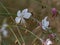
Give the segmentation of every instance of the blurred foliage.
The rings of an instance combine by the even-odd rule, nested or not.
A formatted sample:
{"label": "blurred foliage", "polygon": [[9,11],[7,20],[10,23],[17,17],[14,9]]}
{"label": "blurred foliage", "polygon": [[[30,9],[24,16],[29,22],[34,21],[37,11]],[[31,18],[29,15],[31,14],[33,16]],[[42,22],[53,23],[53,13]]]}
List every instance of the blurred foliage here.
{"label": "blurred foliage", "polygon": [[[37,20],[41,21],[45,16],[49,16],[48,20],[50,21],[50,25],[52,28],[51,30],[58,35],[58,38],[60,38],[60,35],[59,34],[60,34],[60,24],[56,22],[60,22],[60,17],[58,13],[58,16],[56,17],[56,19],[52,19],[52,17],[51,16],[53,15],[51,14],[51,8],[52,8],[54,7],[57,8],[58,11],[60,9],[60,5],[57,5],[58,2],[60,2],[59,0],[0,0],[0,27],[2,24],[3,21],[5,18],[7,18],[7,23],[9,24],[9,26],[11,26],[11,27],[14,33],[14,32],[20,42],[23,43],[21,37],[20,36],[18,32],[17,27],[15,26],[16,25],[15,22],[11,19],[11,15],[13,17],[14,20],[16,16],[16,14],[18,10],[23,10],[23,9],[28,8],[29,10],[32,13],[32,17],[36,18]],[[26,45],[34,45],[35,44],[35,45],[42,45],[41,42],[39,39],[36,39],[36,37],[32,34],[30,33],[29,32],[25,33],[25,30],[28,29],[29,31],[33,32],[34,34],[37,35],[38,37],[41,37],[41,38],[48,38],[48,33],[42,30],[41,27],[37,28],[39,25],[37,22],[30,18],[30,19],[26,20],[26,23],[27,23],[25,29],[21,29],[23,26],[21,27],[21,25],[20,24],[18,24],[18,27],[22,35]],[[18,45],[18,43],[17,44],[15,43],[16,39],[15,37],[8,27],[7,30],[9,33],[8,33],[8,37],[5,38],[0,34],[0,36],[2,36],[2,39],[1,39],[2,40],[2,44],[1,45]],[[55,42],[55,40],[54,40],[54,45],[60,45],[60,43],[57,42]],[[4,7],[7,9],[4,9]],[[41,34],[41,36],[40,35]],[[2,3],[2,4],[1,4]],[[36,28],[37,28],[37,29]],[[42,34],[41,33],[42,33]],[[35,39],[36,39],[36,40]],[[34,40],[35,40],[35,41]],[[33,44],[32,44],[33,43]]]}

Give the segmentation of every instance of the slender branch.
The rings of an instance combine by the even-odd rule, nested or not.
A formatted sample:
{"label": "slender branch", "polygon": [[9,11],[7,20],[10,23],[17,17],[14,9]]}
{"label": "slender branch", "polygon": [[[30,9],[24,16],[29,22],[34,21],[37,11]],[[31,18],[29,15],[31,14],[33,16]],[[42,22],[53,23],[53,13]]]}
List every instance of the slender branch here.
{"label": "slender branch", "polygon": [[19,45],[21,45],[20,41],[19,40],[13,30],[13,29],[8,26],[10,30],[13,34],[17,40]]}
{"label": "slender branch", "polygon": [[25,28],[20,26],[21,29],[26,30],[34,36],[41,41],[43,40],[32,32]]}
{"label": "slender branch", "polygon": [[38,23],[40,23],[40,21],[33,17],[30,18],[32,19]]}
{"label": "slender branch", "polygon": [[[25,42],[21,33],[19,28],[18,27],[16,23],[16,25],[17,29],[20,36],[24,44],[25,44]],[[12,16],[11,17],[11,18],[13,21],[14,22],[15,22]]]}
{"label": "slender branch", "polygon": [[[38,39],[41,41],[43,40],[30,31],[26,29],[26,31],[27,31],[36,37]],[[14,19],[11,17],[14,22]],[[21,38],[23,37],[20,34]],[[34,20],[36,19],[34,18]],[[37,20],[39,22],[39,21]],[[21,28],[23,28],[21,27]],[[19,29],[18,30],[19,30]],[[19,32],[19,31],[18,31]],[[23,40],[23,39],[22,40]],[[24,42],[24,41],[23,42]]]}
{"label": "slender branch", "polygon": [[25,44],[25,42],[21,33],[19,28],[17,27],[19,26],[16,26],[19,34],[24,44]]}
{"label": "slender branch", "polygon": [[[14,35],[17,40],[18,40],[18,44],[21,45],[21,43],[19,41],[12,28],[9,27],[9,28]],[[3,4],[3,2],[2,4],[0,0],[1,7],[2,6],[4,8],[8,15],[9,13],[10,15],[10,13]]]}
{"label": "slender branch", "polygon": [[9,15],[10,13],[3,4],[3,2],[2,4],[0,0],[1,7],[2,6]]}

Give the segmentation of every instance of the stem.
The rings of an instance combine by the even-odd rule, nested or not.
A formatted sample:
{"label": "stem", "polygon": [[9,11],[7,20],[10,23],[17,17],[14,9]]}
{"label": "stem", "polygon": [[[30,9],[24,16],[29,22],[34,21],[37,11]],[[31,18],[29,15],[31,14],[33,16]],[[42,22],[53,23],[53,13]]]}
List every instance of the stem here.
{"label": "stem", "polygon": [[2,6],[9,15],[10,13],[3,4],[3,2],[2,4],[0,0],[1,7]]}
{"label": "stem", "polygon": [[[18,44],[21,45],[21,44],[18,39],[13,30],[11,30],[13,29],[9,27],[9,28],[14,35],[17,40],[18,40]],[[10,13],[2,3],[0,1],[1,6],[4,8],[7,13],[7,14],[11,14]]]}
{"label": "stem", "polygon": [[38,23],[40,23],[40,21],[33,17],[31,17],[32,19]]}
{"label": "stem", "polygon": [[19,27],[22,29],[27,31],[33,35],[34,36],[41,41],[43,40],[32,32],[25,28]]}
{"label": "stem", "polygon": [[14,32],[13,29],[8,26],[10,30],[13,34],[17,40],[19,45],[21,45],[21,44]]}
{"label": "stem", "polygon": [[21,33],[19,28],[17,27],[19,26],[16,26],[19,34],[24,44],[25,44],[25,42]]}
{"label": "stem", "polygon": [[[32,32],[24,28],[23,29],[24,29],[36,37],[37,39],[39,39],[40,41],[42,41],[42,39],[35,35],[34,33],[31,32]],[[11,18],[14,21],[14,19],[11,17]],[[32,19],[36,20],[35,18]],[[37,22],[40,22],[37,20]],[[21,27],[22,28],[22,27]],[[19,30],[19,29],[18,30]],[[19,32],[19,31],[18,31]],[[22,37],[21,38],[22,38]],[[22,40],[23,40],[23,39]],[[24,41],[23,42],[24,42]]]}
{"label": "stem", "polygon": [[[20,30],[17,25],[16,23],[16,25],[17,29],[20,36],[24,44],[25,44],[25,42],[22,35]],[[13,21],[14,22],[15,22],[12,16],[11,17],[11,18]]]}

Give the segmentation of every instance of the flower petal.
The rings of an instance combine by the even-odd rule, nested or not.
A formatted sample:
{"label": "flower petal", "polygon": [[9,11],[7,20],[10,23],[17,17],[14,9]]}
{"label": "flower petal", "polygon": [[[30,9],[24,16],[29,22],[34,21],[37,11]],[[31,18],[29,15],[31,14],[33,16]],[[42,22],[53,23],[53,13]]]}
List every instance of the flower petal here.
{"label": "flower petal", "polygon": [[2,26],[1,31],[3,31],[7,28],[3,27]]}
{"label": "flower petal", "polygon": [[48,27],[49,25],[49,22],[47,21],[42,21],[42,27],[45,31]]}
{"label": "flower petal", "polygon": [[17,13],[17,16],[20,17],[21,16],[21,12],[20,9]]}
{"label": "flower petal", "polygon": [[20,17],[16,17],[15,20],[16,23],[18,24],[21,20],[21,18]]}
{"label": "flower petal", "polygon": [[49,21],[47,21],[46,24],[46,26],[49,26]]}
{"label": "flower petal", "polygon": [[47,16],[43,19],[46,20],[47,20],[48,16]]}
{"label": "flower petal", "polygon": [[25,13],[23,17],[27,19],[29,19],[32,14],[30,13]]}
{"label": "flower petal", "polygon": [[24,9],[23,11],[22,9],[22,13],[27,13],[28,11],[28,9]]}
{"label": "flower petal", "polygon": [[2,27],[7,27],[9,25],[5,23],[4,23]]}
{"label": "flower petal", "polygon": [[47,45],[51,45],[52,43],[53,42],[49,39],[46,40]]}
{"label": "flower petal", "polygon": [[42,25],[42,29],[46,30],[47,29],[43,26]]}
{"label": "flower petal", "polygon": [[44,30],[48,28],[49,24],[49,21],[47,21],[47,17],[49,16],[46,16],[42,21],[42,27]]}
{"label": "flower petal", "polygon": [[49,26],[49,22],[48,21],[44,21],[44,24],[42,24],[46,27]]}
{"label": "flower petal", "polygon": [[3,32],[3,36],[6,37],[7,37],[8,33],[5,29]]}
{"label": "flower petal", "polygon": [[26,23],[24,19],[22,18],[21,20],[21,24],[25,24]]}

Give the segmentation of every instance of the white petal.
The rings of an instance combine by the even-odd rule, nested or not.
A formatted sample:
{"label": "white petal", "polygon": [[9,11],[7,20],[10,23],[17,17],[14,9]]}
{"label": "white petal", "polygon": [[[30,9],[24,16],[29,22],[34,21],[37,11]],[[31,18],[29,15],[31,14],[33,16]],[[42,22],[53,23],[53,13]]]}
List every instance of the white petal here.
{"label": "white petal", "polygon": [[22,18],[21,20],[21,24],[25,24],[26,23],[24,19]]}
{"label": "white petal", "polygon": [[3,27],[2,26],[1,31],[3,31],[7,28]]}
{"label": "white petal", "polygon": [[24,16],[23,17],[27,19],[29,19],[32,14],[30,13],[24,13]]}
{"label": "white petal", "polygon": [[7,27],[9,25],[5,23],[4,23],[2,27]]}
{"label": "white petal", "polygon": [[49,21],[47,21],[46,24],[46,26],[49,26]]}
{"label": "white petal", "polygon": [[49,26],[49,22],[48,21],[44,21],[44,26],[47,27]]}
{"label": "white petal", "polygon": [[48,28],[49,24],[50,23],[46,21],[42,23],[42,28],[45,30]]}
{"label": "white petal", "polygon": [[28,9],[24,9],[22,12],[23,17],[27,19],[30,18],[30,17],[32,14],[28,12]]}
{"label": "white petal", "polygon": [[48,40],[47,45],[51,45],[52,43],[53,42],[49,41]]}
{"label": "white petal", "polygon": [[21,18],[20,17],[16,17],[15,20],[16,23],[18,24],[21,20]]}
{"label": "white petal", "polygon": [[48,28],[49,24],[49,21],[47,21],[47,15],[42,21],[42,27],[44,30]]}
{"label": "white petal", "polygon": [[17,13],[17,16],[20,17],[21,16],[21,12],[20,9]]}
{"label": "white petal", "polygon": [[47,20],[48,16],[47,16],[43,19],[46,20]]}
{"label": "white petal", "polygon": [[47,45],[53,44],[51,43],[53,42],[49,39],[46,40]]}
{"label": "white petal", "polygon": [[45,30],[46,30],[46,27],[42,26],[42,29]]}
{"label": "white petal", "polygon": [[5,29],[3,32],[3,36],[6,37],[7,37],[8,33]]}
{"label": "white petal", "polygon": [[22,9],[22,13],[24,13],[28,12],[28,9],[24,9],[23,11]]}

